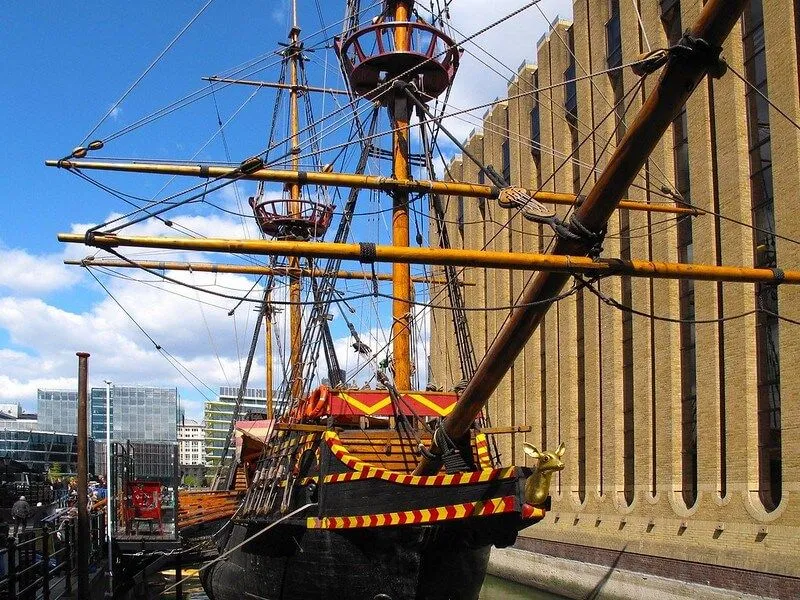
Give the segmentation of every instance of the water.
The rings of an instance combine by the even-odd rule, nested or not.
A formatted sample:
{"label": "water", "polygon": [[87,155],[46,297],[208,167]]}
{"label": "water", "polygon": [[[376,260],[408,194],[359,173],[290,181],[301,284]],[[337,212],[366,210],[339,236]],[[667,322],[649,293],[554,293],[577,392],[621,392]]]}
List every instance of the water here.
{"label": "water", "polygon": [[[560,600],[564,597],[555,595],[491,576],[487,575],[485,582],[480,595],[480,600]],[[182,600],[208,600],[196,578],[184,583]],[[162,595],[161,599],[176,600],[175,593]],[[171,583],[174,576],[165,578]]]}

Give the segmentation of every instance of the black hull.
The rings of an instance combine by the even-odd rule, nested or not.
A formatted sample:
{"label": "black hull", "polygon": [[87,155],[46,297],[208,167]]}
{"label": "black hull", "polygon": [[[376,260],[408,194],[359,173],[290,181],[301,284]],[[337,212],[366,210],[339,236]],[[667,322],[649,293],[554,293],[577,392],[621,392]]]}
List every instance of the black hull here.
{"label": "black hull", "polygon": [[[412,600],[477,600],[485,575],[491,546],[485,541],[483,531],[495,518],[479,519],[480,529],[474,529],[475,519],[453,524],[342,530],[316,530],[280,525],[234,552],[205,571],[201,576],[204,587],[211,600],[307,600],[335,598],[339,600]],[[225,546],[232,549],[258,530],[236,524]]]}

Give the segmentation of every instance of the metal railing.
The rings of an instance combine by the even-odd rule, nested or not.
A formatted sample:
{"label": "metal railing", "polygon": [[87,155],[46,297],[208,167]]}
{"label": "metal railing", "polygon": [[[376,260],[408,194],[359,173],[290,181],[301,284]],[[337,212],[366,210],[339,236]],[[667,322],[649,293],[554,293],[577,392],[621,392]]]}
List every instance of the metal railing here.
{"label": "metal railing", "polygon": [[[75,591],[77,576],[77,520],[71,519],[64,522],[58,527],[46,522],[34,530],[22,532],[18,538],[9,537],[5,547],[0,547],[0,599],[41,600],[57,600],[61,598],[72,597]],[[105,513],[90,514],[90,565],[102,560],[105,546]]]}

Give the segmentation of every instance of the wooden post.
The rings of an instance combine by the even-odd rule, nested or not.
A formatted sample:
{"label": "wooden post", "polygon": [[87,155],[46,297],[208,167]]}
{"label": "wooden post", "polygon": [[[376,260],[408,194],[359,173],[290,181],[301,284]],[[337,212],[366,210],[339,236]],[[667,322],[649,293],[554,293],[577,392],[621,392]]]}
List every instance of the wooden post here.
{"label": "wooden post", "polygon": [[73,562],[72,558],[73,546],[73,528],[71,525],[67,525],[64,530],[65,539],[64,566],[65,596],[72,596],[73,587],[72,586],[72,576]]}
{"label": "wooden post", "polygon": [[77,441],[77,501],[78,523],[77,540],[78,598],[90,598],[88,574],[89,545],[90,541],[88,504],[87,409],[88,367],[89,353],[79,351],[78,390]]}
{"label": "wooden post", "polygon": [[181,584],[182,577],[182,567],[181,554],[182,553],[178,552],[175,567],[175,598],[183,598],[182,583]]}
{"label": "wooden post", "polygon": [[42,564],[42,600],[50,600],[50,570],[49,565],[50,551],[49,547],[51,534],[47,525],[45,524],[42,528],[41,532],[42,546],[41,558]]}
{"label": "wooden post", "polygon": [[17,578],[17,553],[16,542],[13,537],[9,537],[7,547],[8,569],[8,592],[9,598],[16,598],[17,596],[18,585]]}

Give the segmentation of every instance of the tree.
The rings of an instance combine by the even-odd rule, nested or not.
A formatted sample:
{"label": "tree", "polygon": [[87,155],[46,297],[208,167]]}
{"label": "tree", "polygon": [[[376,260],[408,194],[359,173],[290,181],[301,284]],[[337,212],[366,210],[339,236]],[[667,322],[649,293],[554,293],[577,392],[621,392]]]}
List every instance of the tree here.
{"label": "tree", "polygon": [[61,478],[62,472],[62,468],[60,463],[52,463],[48,470],[48,477],[49,481],[54,482]]}

